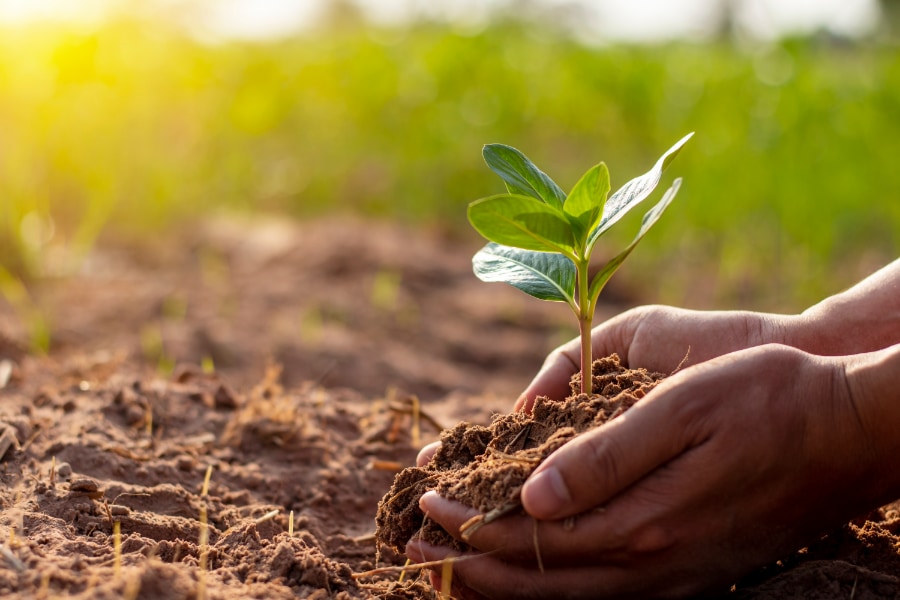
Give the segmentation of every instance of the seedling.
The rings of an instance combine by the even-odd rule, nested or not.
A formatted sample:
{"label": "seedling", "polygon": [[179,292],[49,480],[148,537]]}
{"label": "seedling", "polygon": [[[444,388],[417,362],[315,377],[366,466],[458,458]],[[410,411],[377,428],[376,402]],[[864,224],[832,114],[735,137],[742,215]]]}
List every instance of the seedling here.
{"label": "seedling", "polygon": [[600,292],[613,274],[663,213],[677,193],[682,179],[676,179],[660,201],[644,215],[639,231],[631,243],[602,267],[591,280],[589,273],[591,255],[597,241],[630,210],[649,196],[659,183],[662,173],[694,133],[690,133],[680,140],[665,153],[648,172],[630,181],[607,199],[610,188],[609,172],[605,163],[600,163],[586,172],[567,195],[552,179],[539,169],[521,152],[509,146],[498,144],[485,145],[483,153],[487,165],[505,181],[508,192],[474,201],[468,206],[468,218],[473,227],[490,242],[473,257],[473,271],[482,281],[507,283],[536,298],[567,303],[578,320],[581,344],[581,392],[592,393],[592,358],[591,333],[593,317]]}

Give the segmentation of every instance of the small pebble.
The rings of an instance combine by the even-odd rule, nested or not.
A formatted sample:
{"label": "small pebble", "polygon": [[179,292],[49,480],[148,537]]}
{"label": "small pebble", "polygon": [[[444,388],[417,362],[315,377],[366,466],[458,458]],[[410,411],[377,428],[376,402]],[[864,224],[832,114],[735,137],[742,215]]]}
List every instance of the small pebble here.
{"label": "small pebble", "polygon": [[132,404],[126,408],[124,417],[127,424],[132,426],[145,421],[146,419],[144,408],[137,404]]}
{"label": "small pebble", "polygon": [[0,389],[5,388],[11,379],[14,369],[14,364],[11,360],[5,359],[0,361]]}
{"label": "small pebble", "polygon": [[127,387],[123,387],[117,391],[113,399],[113,403],[117,405],[129,405],[135,403],[138,396],[134,389]]}
{"label": "small pebble", "polygon": [[233,391],[223,384],[218,387],[215,393],[214,399],[215,407],[218,408],[235,409],[238,405],[238,401]]}
{"label": "small pebble", "polygon": [[62,462],[57,465],[56,471],[57,475],[61,478],[67,478],[71,476],[73,471],[71,465],[66,462]]}
{"label": "small pebble", "polygon": [[82,477],[74,480],[70,483],[70,491],[75,492],[83,492],[88,493],[97,492],[99,489],[99,485],[97,481],[91,478]]}
{"label": "small pebble", "polygon": [[4,457],[9,449],[18,450],[20,446],[17,438],[11,427],[6,427],[4,424],[0,423],[0,460]]}

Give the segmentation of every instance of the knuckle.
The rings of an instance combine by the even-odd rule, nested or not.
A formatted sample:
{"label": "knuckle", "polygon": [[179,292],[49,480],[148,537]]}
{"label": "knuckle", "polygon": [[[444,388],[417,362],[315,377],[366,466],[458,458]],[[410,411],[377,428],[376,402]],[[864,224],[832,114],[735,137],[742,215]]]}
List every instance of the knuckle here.
{"label": "knuckle", "polygon": [[640,528],[628,537],[628,552],[636,554],[652,554],[670,548],[675,544],[676,540],[672,533],[666,528],[657,524],[649,524]]}

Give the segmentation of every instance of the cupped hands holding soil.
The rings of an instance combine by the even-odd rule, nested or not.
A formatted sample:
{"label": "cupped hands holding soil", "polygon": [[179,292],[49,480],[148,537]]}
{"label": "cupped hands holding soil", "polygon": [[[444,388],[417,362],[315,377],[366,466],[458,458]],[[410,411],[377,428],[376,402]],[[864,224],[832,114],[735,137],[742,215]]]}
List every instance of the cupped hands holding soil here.
{"label": "cupped hands holding soil", "polygon": [[[615,354],[593,362],[592,395],[580,394],[580,378],[576,375],[571,382],[572,394],[562,402],[538,396],[530,414],[522,410],[496,416],[488,427],[462,423],[443,432],[440,445],[428,463],[399,472],[390,491],[381,500],[376,518],[378,543],[391,552],[403,553],[407,548],[444,547],[450,551],[415,556],[417,550],[410,550],[413,561],[436,561],[435,555],[446,558],[439,568],[432,562],[423,563],[447,579],[447,565],[460,558],[478,560],[483,534],[474,535],[481,527],[505,517],[520,519],[516,527],[528,527],[521,497],[524,484],[540,464],[564,444],[622,415],[666,378],[664,374],[625,368]],[[779,558],[743,574],[722,590],[722,598],[896,598],[900,592],[900,555],[895,544],[900,527],[896,502],[871,512],[809,540],[808,547],[781,549]],[[469,508],[469,517],[450,519],[453,529],[445,529],[437,522],[449,523],[444,517],[429,518],[420,507],[420,498],[431,492]],[[533,520],[535,530],[514,535],[515,552],[530,552],[521,564],[543,574],[550,553],[542,558],[538,522]],[[578,514],[561,521],[561,528],[574,534],[582,517]],[[717,568],[696,555],[694,565],[698,569]],[[807,504],[803,497],[792,507],[784,507],[785,515]],[[499,539],[495,534],[486,554],[496,552]],[[765,545],[747,549],[763,553]],[[495,582],[494,590],[505,588],[503,582]],[[706,550],[717,552],[712,541]],[[504,523],[507,535],[511,532],[509,522]],[[510,591],[517,586],[506,580]]]}
{"label": "cupped hands holding soil", "polygon": [[443,432],[439,449],[426,465],[407,468],[398,474],[390,491],[380,503],[376,519],[378,541],[397,552],[403,552],[408,541],[414,538],[436,545],[450,546],[461,551],[471,549],[424,515],[419,506],[419,499],[428,491],[435,490],[442,496],[476,509],[481,513],[465,524],[460,534],[464,540],[480,527],[507,514],[524,513],[520,497],[522,486],[537,466],[553,452],[574,437],[621,415],[638,401],[665,376],[660,373],[625,368],[616,354],[593,362],[593,395],[576,393],[580,388],[580,375],[576,374],[571,383],[573,394],[560,402],[543,396],[537,400],[530,414],[522,411],[496,416],[488,427],[463,423]]}

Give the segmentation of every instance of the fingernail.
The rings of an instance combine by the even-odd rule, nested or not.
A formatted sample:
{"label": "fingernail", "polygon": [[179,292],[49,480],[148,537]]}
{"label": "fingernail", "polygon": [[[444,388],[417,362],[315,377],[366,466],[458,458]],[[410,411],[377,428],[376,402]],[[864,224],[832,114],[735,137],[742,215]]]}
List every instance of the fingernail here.
{"label": "fingernail", "polygon": [[419,507],[423,512],[428,513],[428,505],[434,498],[438,497],[438,493],[433,490],[429,490],[419,498]]}
{"label": "fingernail", "polygon": [[415,539],[408,542],[405,549],[407,557],[416,562],[429,562],[435,560],[441,560],[450,556],[454,556],[458,554],[454,552],[449,548],[441,546],[436,546],[420,540]]}
{"label": "fingernail", "polygon": [[527,512],[535,517],[552,518],[571,502],[571,495],[560,472],[553,466],[542,470],[528,479],[525,484],[522,491],[522,500]]}
{"label": "fingernail", "polygon": [[423,543],[417,540],[412,540],[406,544],[405,552],[407,557],[412,561],[417,563],[426,562],[425,554],[422,545]]}
{"label": "fingernail", "polygon": [[527,399],[526,395],[524,393],[519,396],[515,402],[514,407],[514,412],[520,411],[524,407],[526,403]]}

